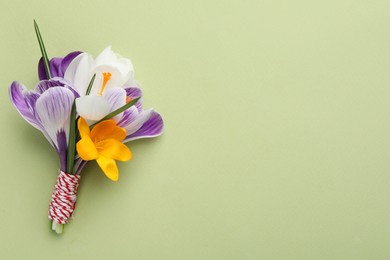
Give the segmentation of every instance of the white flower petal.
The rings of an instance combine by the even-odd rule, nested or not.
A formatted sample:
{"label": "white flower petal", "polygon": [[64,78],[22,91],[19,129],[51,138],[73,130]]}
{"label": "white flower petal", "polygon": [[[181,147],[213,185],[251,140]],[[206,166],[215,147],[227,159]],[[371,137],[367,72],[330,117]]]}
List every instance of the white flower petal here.
{"label": "white flower petal", "polygon": [[52,141],[58,150],[58,134],[61,132],[65,132],[67,142],[69,134],[69,124],[71,108],[73,103],[74,98],[74,94],[68,89],[61,87],[52,87],[44,92],[39,98],[36,103],[36,109],[37,117],[40,121],[43,127]]}
{"label": "white flower petal", "polygon": [[86,90],[93,74],[92,75],[92,71],[94,67],[94,63],[93,59],[91,55],[87,53],[82,53],[75,58],[70,64],[66,70],[64,76],[65,79],[73,83],[73,85],[81,96],[85,95]]}
{"label": "white flower petal", "polygon": [[134,69],[132,64],[130,60],[126,58],[121,57],[119,54],[115,53],[111,50],[111,46],[109,46],[103,50],[98,56],[95,61],[95,65],[96,67],[107,66],[111,66],[116,68],[121,74],[123,80],[122,84],[128,81],[132,78],[133,78],[134,73]]}
{"label": "white flower petal", "polygon": [[98,121],[108,114],[110,113],[110,105],[106,99],[104,97],[96,95],[87,95],[89,96],[84,96],[76,99],[76,109],[79,115],[85,119],[86,119],[87,123],[90,125]]}

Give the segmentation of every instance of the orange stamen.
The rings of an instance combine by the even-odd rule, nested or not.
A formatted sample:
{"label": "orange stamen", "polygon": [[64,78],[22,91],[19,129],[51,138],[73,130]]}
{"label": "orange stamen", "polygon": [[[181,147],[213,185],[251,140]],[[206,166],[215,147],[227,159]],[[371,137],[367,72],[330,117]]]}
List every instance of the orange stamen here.
{"label": "orange stamen", "polygon": [[99,95],[102,95],[105,87],[106,87],[107,82],[109,81],[112,75],[110,72],[104,72],[102,73],[103,75],[103,81],[101,89],[99,93]]}
{"label": "orange stamen", "polygon": [[128,96],[126,96],[126,102],[127,104],[131,102],[131,101],[134,99]]}

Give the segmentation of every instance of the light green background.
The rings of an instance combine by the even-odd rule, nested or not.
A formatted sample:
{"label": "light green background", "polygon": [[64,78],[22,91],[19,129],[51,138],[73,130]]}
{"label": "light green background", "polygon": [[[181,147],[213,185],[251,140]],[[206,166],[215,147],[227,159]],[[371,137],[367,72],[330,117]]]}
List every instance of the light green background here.
{"label": "light green background", "polygon": [[[172,1],[13,1],[1,1],[0,16],[1,81],[0,110],[1,129],[0,234],[0,259],[262,259],[390,259],[390,1],[337,0],[319,1],[300,0]],[[7,88],[13,80],[18,80],[32,88],[37,80],[36,65],[40,55],[33,28],[33,17],[38,21],[50,56],[60,56],[74,50],[84,50],[96,55],[108,45],[134,63],[137,78],[143,86],[146,107],[153,107],[162,114],[166,124],[165,135],[153,140],[135,141],[129,145],[135,156],[131,162],[120,164],[120,179],[118,183],[110,182],[93,162],[83,172],[76,212],[61,237],[50,232],[47,209],[58,168],[57,156],[42,136],[21,118],[8,100]]]}

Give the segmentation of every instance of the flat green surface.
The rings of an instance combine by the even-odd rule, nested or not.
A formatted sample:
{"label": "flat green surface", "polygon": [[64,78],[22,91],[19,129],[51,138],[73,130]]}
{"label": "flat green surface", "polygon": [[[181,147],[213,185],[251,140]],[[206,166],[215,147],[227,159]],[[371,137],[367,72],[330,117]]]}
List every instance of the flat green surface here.
{"label": "flat green surface", "polygon": [[[300,259],[390,259],[390,1],[335,0],[321,1],[298,0],[174,1],[36,1],[14,0],[0,2],[1,48],[0,75],[1,86],[0,105],[1,134],[0,225],[0,259],[157,259],[161,260],[190,259]],[[33,18],[39,22],[49,56],[60,56],[74,50],[84,50],[96,55],[108,45],[134,63],[137,78],[143,86],[146,107],[153,107],[162,114],[166,124],[165,134],[157,139],[136,141],[128,145],[134,154],[134,160],[120,164],[120,179],[118,183],[110,182],[93,162],[84,170],[74,219],[66,226],[64,235],[58,236],[50,231],[47,209],[59,165],[56,155],[42,135],[21,118],[8,100],[8,87],[13,80],[19,80],[32,88],[37,80],[36,67],[40,54],[33,27]]]}

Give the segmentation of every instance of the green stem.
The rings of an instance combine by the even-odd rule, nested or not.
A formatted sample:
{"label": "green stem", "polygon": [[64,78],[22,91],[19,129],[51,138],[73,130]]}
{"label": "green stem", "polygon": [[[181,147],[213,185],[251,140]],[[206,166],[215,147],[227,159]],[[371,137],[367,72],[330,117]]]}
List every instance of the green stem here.
{"label": "green stem", "polygon": [[69,137],[68,144],[67,163],[67,173],[70,174],[74,174],[74,167],[75,153],[76,133],[76,108],[75,101],[73,101],[70,118]]}
{"label": "green stem", "polygon": [[64,224],[60,224],[55,221],[52,221],[52,230],[56,232],[58,234],[62,234],[64,229]]}
{"label": "green stem", "polygon": [[96,72],[91,79],[87,89],[86,91],[86,95],[89,95],[95,79],[96,75]]}

